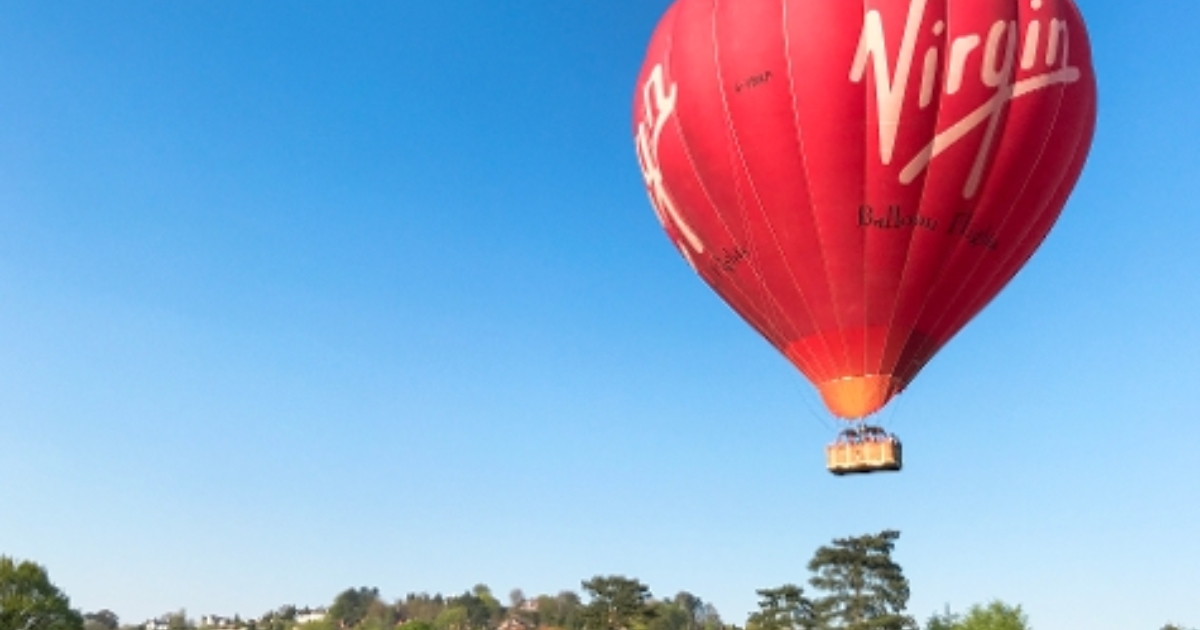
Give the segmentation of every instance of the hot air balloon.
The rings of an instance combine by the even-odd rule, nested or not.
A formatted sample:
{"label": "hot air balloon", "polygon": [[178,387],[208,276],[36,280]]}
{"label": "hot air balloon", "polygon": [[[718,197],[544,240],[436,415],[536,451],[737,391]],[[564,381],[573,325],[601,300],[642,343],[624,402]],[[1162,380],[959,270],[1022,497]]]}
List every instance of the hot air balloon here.
{"label": "hot air balloon", "polygon": [[[1084,165],[1095,127],[1096,91],[1087,33],[1072,0],[680,0],[668,9],[652,37],[634,94],[633,127],[637,154],[652,206],[668,237],[696,273],[815,386],[832,415],[856,424],[826,452],[833,472],[900,468],[899,442],[871,427],[859,428],[906,387],[938,351],[999,293],[1034,253],[1054,225]],[[867,454],[865,444],[888,444]]]}

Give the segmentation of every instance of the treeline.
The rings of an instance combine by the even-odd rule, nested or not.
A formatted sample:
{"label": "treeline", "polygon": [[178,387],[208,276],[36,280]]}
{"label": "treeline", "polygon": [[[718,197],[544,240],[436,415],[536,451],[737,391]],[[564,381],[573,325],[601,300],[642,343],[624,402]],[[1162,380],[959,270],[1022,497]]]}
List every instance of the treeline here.
{"label": "treeline", "polygon": [[[124,625],[109,609],[83,615],[70,607],[68,598],[54,586],[41,566],[0,556],[0,630],[922,630],[1030,630],[1028,620],[1021,608],[998,601],[973,606],[964,614],[936,613],[921,624],[907,612],[909,582],[891,555],[900,532],[890,531],[839,539],[818,549],[808,564],[808,589],[791,583],[757,590],[758,607],[740,626],[723,620],[715,606],[686,591],[666,597],[655,597],[648,586],[636,579],[616,575],[598,576],[581,582],[582,595],[570,590],[528,598],[519,588],[510,592],[504,604],[484,584],[458,595],[415,593],[388,602],[375,587],[350,588],[338,594],[327,608],[314,611],[285,606],[254,619],[205,617],[198,622],[181,611],[143,625]],[[1179,625],[1167,624],[1160,630],[1189,630]]]}
{"label": "treeline", "polygon": [[[618,575],[598,576],[581,582],[582,595],[570,590],[528,598],[519,589],[510,592],[506,606],[483,584],[456,596],[412,594],[388,603],[375,588],[351,588],[338,594],[322,618],[299,624],[291,609],[284,608],[245,625],[245,630],[918,630],[922,627],[906,610],[910,593],[909,582],[891,555],[900,532],[887,530],[880,533],[837,539],[817,550],[808,565],[808,589],[791,583],[758,590],[758,609],[739,625],[724,621],[715,606],[686,591],[667,597],[655,597],[647,585],[636,579]],[[1028,621],[1020,608],[998,602],[972,608],[966,615],[936,614],[925,623],[926,630],[1028,630]]]}
{"label": "treeline", "polygon": [[[585,597],[567,589],[556,594],[528,597],[519,589],[509,592],[507,606],[502,604],[486,585],[477,585],[471,590],[455,596],[412,594],[389,604],[382,599],[375,588],[348,589],[337,596],[324,618],[299,625],[300,630],[678,630],[725,630],[734,628],[724,623],[713,605],[688,592],[680,592],[664,600],[652,597],[649,588],[638,580],[619,576],[598,576],[581,583]],[[264,615],[267,627],[257,626],[247,630],[289,630],[285,615]]]}

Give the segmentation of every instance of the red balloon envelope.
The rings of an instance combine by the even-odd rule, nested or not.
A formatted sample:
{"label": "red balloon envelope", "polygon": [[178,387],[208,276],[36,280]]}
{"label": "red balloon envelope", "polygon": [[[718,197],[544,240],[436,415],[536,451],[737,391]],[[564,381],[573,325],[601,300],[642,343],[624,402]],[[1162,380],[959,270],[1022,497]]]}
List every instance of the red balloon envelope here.
{"label": "red balloon envelope", "polygon": [[679,0],[666,12],[651,41],[635,94],[634,127],[637,151],[651,201],[670,239],[702,278],[816,385],[830,411],[847,420],[876,412],[907,385],[938,350],[1003,288],[1035,251],[1054,224],[1083,167],[1095,125],[1096,89],[1084,23],[1071,0]]}

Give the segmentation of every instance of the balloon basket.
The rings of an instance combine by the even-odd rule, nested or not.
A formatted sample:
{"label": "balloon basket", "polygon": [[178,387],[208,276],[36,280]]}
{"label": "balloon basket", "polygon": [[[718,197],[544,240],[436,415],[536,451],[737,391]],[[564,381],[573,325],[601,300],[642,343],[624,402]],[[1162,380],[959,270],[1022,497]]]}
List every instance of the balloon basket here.
{"label": "balloon basket", "polygon": [[863,430],[851,429],[843,432],[836,441],[826,447],[827,468],[833,475],[862,474],[881,472],[896,472],[902,469],[902,446],[898,438],[879,429],[865,426]]}

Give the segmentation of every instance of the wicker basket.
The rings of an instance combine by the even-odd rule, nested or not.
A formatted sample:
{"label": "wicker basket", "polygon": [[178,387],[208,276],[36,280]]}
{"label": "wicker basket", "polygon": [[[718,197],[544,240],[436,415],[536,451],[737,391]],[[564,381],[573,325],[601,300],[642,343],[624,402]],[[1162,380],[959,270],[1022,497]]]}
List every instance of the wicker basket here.
{"label": "wicker basket", "polygon": [[826,446],[827,467],[833,474],[864,473],[886,471],[899,471],[902,467],[902,447],[900,441],[892,436],[884,439],[876,439],[857,441],[839,441]]}

